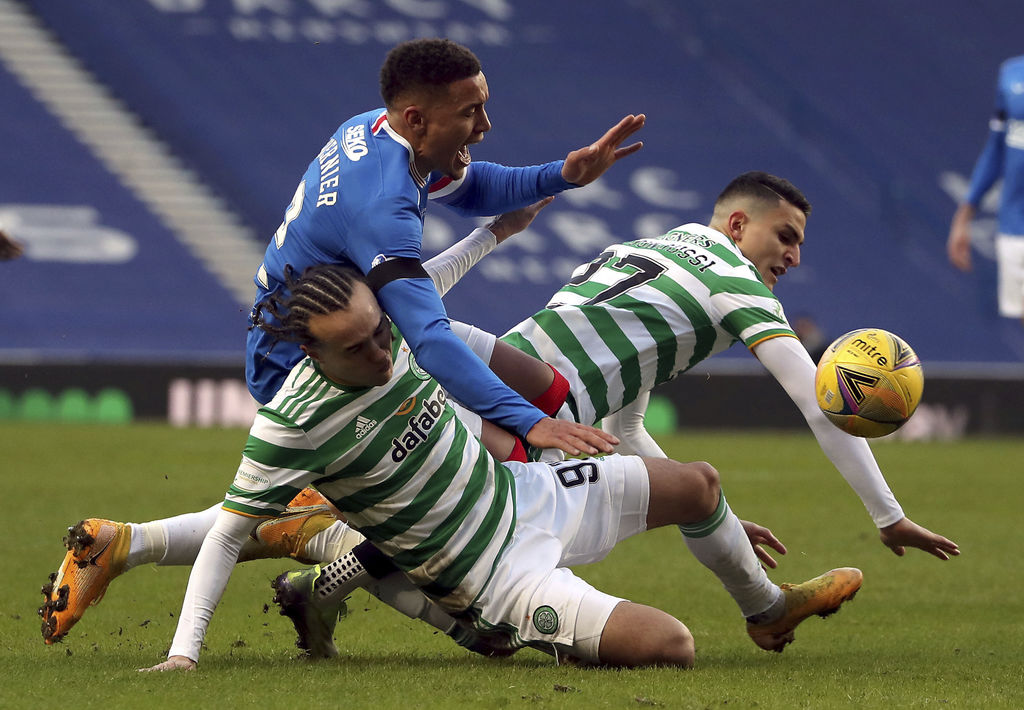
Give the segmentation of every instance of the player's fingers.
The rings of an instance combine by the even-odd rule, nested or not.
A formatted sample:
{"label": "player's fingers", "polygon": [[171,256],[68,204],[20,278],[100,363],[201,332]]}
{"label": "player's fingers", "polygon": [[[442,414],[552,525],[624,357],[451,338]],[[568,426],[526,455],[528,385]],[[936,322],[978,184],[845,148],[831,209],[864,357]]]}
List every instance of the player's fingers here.
{"label": "player's fingers", "polygon": [[598,447],[593,451],[588,451],[588,453],[597,453],[597,449],[609,454],[613,449],[613,445],[618,443],[617,437],[601,430],[588,426],[577,424],[573,432],[579,441],[584,444],[593,447]]}
{"label": "player's fingers", "polygon": [[606,144],[613,147],[620,144],[633,134],[642,128],[645,122],[645,116],[642,114],[638,115],[628,115],[622,118],[616,125],[611,128],[597,141],[591,147],[598,146],[602,144]]}
{"label": "player's fingers", "polygon": [[583,439],[576,437],[572,443],[578,449],[578,453],[584,453],[590,455],[598,454],[598,449],[594,445]]}
{"label": "player's fingers", "polygon": [[585,442],[571,431],[561,435],[558,447],[570,455],[577,456],[584,452]]}
{"label": "player's fingers", "polygon": [[627,156],[635,153],[643,148],[643,142],[639,141],[624,148],[616,149],[614,156],[616,160],[618,160]]}
{"label": "player's fingers", "polygon": [[777,568],[777,563],[771,555],[767,551],[760,547],[755,546],[754,550],[758,558],[763,564],[772,569]]}
{"label": "player's fingers", "polygon": [[770,547],[781,554],[787,554],[787,549],[784,544],[768,531],[768,535],[762,544],[768,545]]}

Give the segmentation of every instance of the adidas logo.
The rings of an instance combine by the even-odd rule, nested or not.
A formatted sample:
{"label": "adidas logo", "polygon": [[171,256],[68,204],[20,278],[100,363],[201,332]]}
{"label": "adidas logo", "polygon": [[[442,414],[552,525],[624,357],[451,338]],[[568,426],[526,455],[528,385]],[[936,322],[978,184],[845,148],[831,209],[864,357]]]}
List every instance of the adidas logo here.
{"label": "adidas logo", "polygon": [[356,428],[355,435],[357,440],[360,439],[371,431],[378,423],[376,420],[371,419],[361,416],[357,416],[356,421]]}

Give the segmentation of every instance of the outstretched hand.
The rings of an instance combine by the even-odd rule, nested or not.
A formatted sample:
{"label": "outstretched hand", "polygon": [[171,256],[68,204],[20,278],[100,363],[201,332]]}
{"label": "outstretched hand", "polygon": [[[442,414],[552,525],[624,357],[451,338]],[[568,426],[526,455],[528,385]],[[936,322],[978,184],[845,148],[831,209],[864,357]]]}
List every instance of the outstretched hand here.
{"label": "outstretched hand", "polygon": [[555,199],[552,195],[528,206],[500,215],[493,220],[485,227],[495,235],[497,245],[501,243],[506,239],[526,229],[541,210]]}
{"label": "outstretched hand", "polygon": [[783,543],[777,539],[769,529],[753,522],[740,520],[743,528],[758,559],[766,566],[773,569],[777,567],[777,563],[770,553],[758,545],[765,545],[782,554],[786,554],[787,550]]}
{"label": "outstretched hand", "polygon": [[935,556],[942,560],[948,560],[950,556],[959,556],[959,549],[956,543],[940,535],[933,533],[905,517],[894,524],[880,529],[880,537],[882,542],[898,556],[904,556],[906,547],[915,547]]}
{"label": "outstretched hand", "polygon": [[567,181],[581,186],[589,184],[598,178],[618,160],[639,151],[643,146],[643,142],[637,142],[625,147],[619,147],[624,141],[644,126],[645,118],[643,114],[626,116],[618,124],[607,131],[600,139],[588,146],[571,152],[566,157],[562,170],[562,177]]}
{"label": "outstretched hand", "polygon": [[169,657],[166,661],[148,668],[139,669],[140,672],[167,671],[176,670],[193,671],[196,667],[196,662],[184,656],[176,655]]}
{"label": "outstretched hand", "polygon": [[541,449],[558,448],[571,456],[588,455],[595,455],[599,453],[612,453],[614,445],[619,444],[619,439],[613,435],[592,427],[573,422],[545,417],[537,422],[527,434],[526,439],[531,446]]}
{"label": "outstretched hand", "polygon": [[2,231],[0,231],[0,261],[15,259],[22,255],[23,251],[23,246],[15,240]]}
{"label": "outstretched hand", "polygon": [[970,205],[965,203],[958,208],[951,223],[950,229],[947,241],[947,254],[950,261],[957,269],[966,272],[972,270],[971,245],[971,223],[976,210]]}

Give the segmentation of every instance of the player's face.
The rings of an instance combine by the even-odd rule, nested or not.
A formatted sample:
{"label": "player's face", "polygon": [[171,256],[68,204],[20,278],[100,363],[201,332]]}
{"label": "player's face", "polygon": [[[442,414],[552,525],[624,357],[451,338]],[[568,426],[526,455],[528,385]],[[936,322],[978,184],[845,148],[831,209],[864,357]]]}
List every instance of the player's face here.
{"label": "player's face", "polygon": [[338,384],[356,387],[368,387],[386,384],[392,376],[393,364],[391,355],[392,333],[389,320],[382,312],[375,297],[365,284],[356,283],[348,309],[310,317],[308,327],[316,342],[302,348],[308,355],[318,362],[323,373]]}
{"label": "player's face", "polygon": [[800,249],[804,239],[806,216],[799,208],[781,199],[776,207],[753,205],[749,210],[738,210],[731,215],[729,224],[733,239],[742,252],[754,265],[769,289],[773,289],[778,280],[787,270],[800,265]]}
{"label": "player's face", "polygon": [[471,161],[469,146],[482,141],[485,133],[492,127],[485,110],[485,104],[489,97],[489,91],[484,75],[480,74],[450,84],[447,91],[438,92],[420,106],[423,119],[422,133],[418,154],[418,164],[429,171],[439,171],[454,179],[462,178]]}

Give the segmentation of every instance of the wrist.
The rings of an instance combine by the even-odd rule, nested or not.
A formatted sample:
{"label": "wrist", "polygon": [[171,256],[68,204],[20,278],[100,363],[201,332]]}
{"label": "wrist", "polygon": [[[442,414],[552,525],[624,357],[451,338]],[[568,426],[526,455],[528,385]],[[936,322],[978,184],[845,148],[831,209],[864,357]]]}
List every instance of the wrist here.
{"label": "wrist", "polygon": [[500,243],[512,235],[509,229],[504,223],[501,216],[497,216],[483,227],[492,234],[495,239],[496,243]]}

